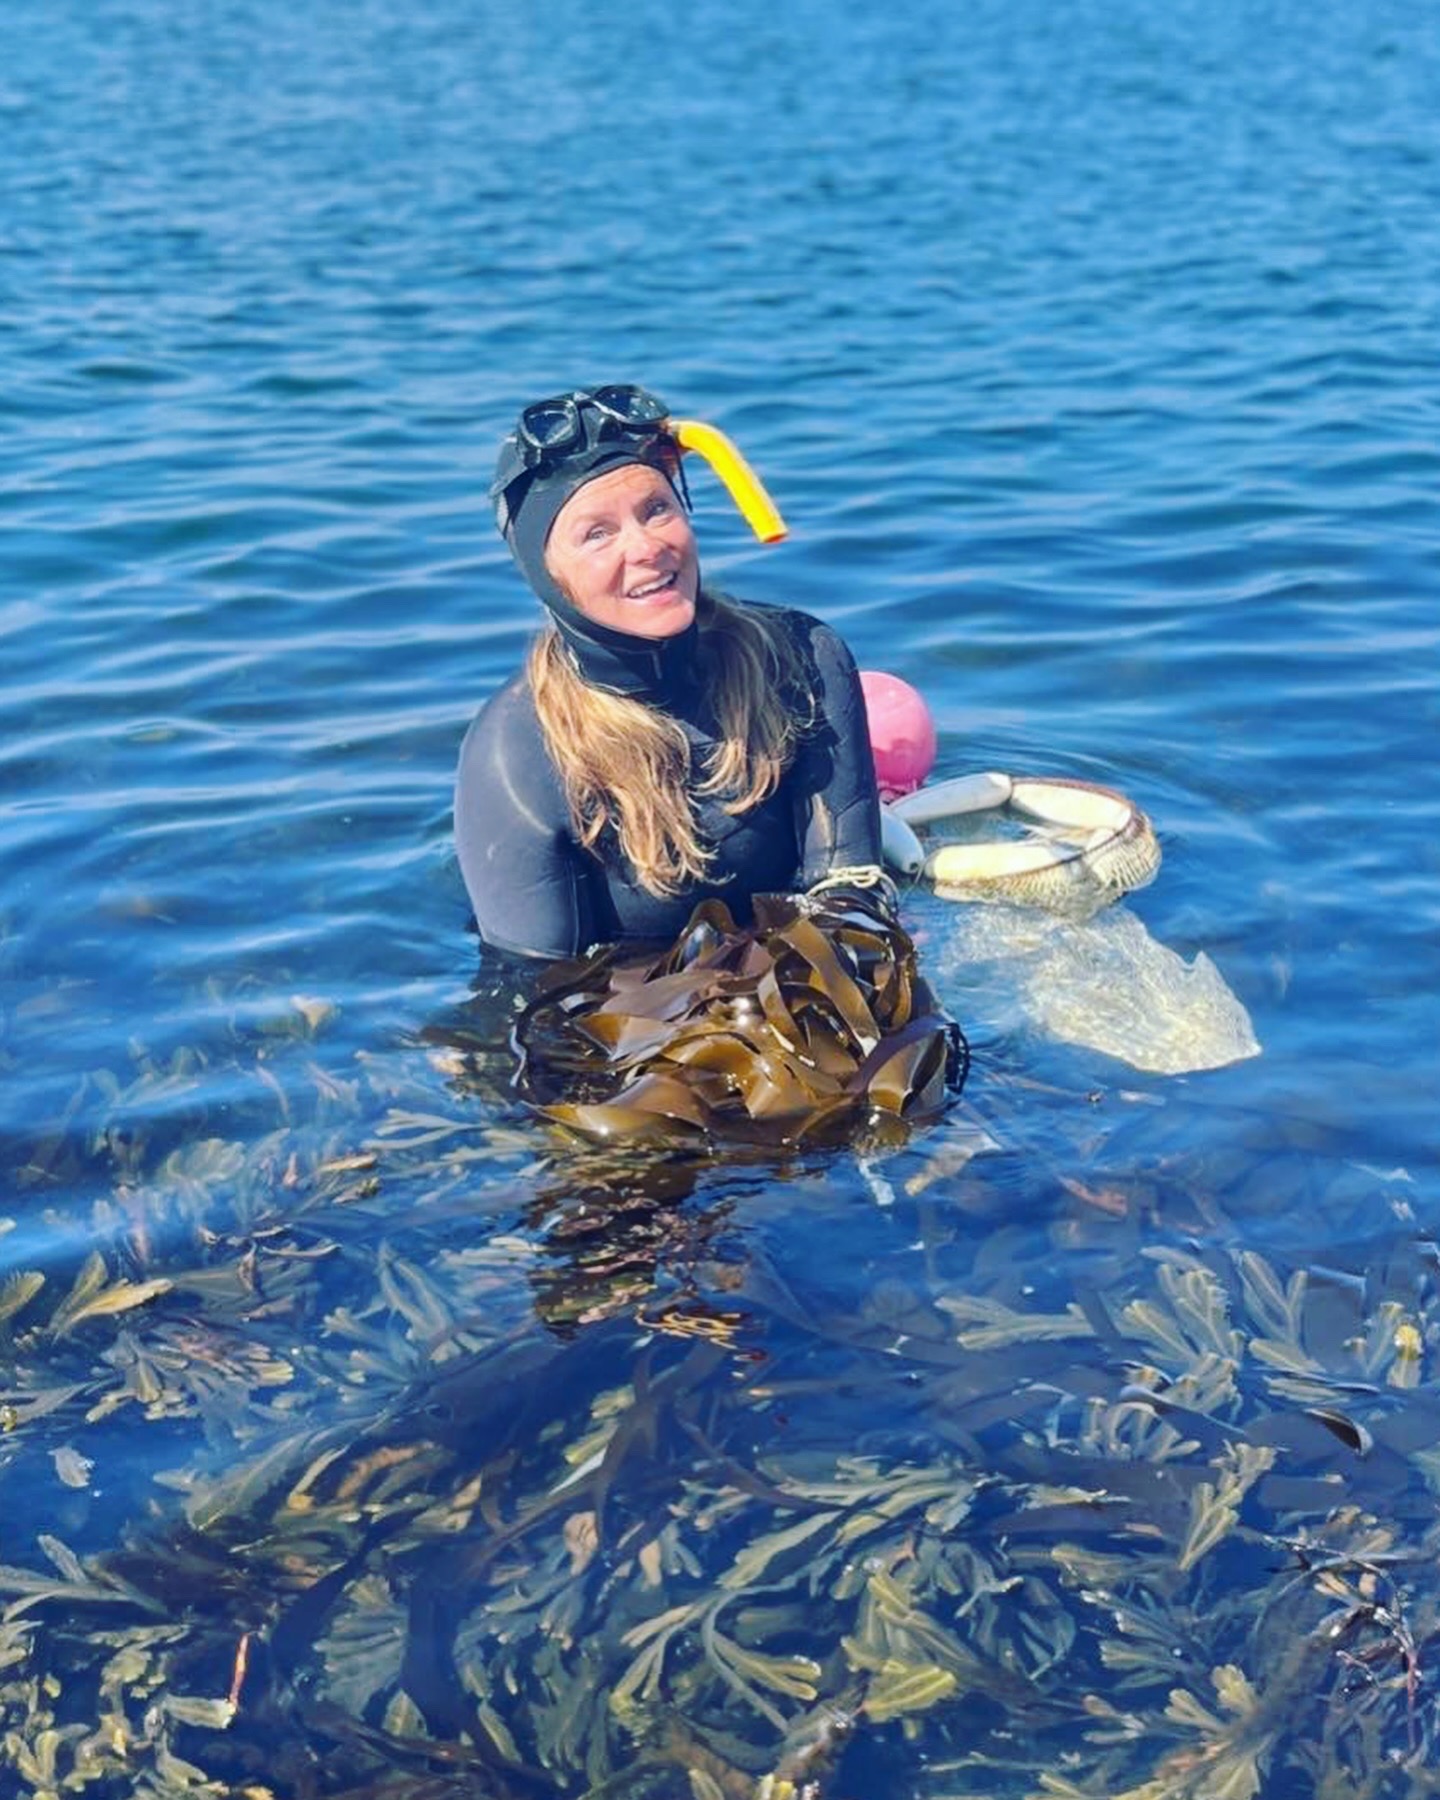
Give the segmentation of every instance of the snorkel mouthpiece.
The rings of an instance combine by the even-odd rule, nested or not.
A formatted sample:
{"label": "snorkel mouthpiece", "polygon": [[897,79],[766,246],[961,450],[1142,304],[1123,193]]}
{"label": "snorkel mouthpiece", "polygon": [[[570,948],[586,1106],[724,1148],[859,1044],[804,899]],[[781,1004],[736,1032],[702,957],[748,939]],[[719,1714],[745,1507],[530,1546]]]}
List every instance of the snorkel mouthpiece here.
{"label": "snorkel mouthpiece", "polygon": [[732,500],[759,540],[766,543],[779,542],[787,536],[787,528],[781,515],[757,476],[733,442],[718,428],[698,421],[670,419],[667,429],[684,452],[697,452],[710,466],[726,488]]}

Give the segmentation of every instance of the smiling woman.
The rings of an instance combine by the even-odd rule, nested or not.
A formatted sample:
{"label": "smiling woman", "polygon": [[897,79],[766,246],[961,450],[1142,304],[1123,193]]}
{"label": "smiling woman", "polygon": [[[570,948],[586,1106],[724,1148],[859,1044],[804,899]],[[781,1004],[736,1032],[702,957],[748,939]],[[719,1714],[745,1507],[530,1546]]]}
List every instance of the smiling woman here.
{"label": "smiling woman", "polygon": [[[882,883],[878,799],[859,677],[844,642],[822,622],[796,611],[738,602],[707,589],[701,578],[681,461],[684,444],[716,440],[713,430],[671,421],[665,404],[638,387],[611,386],[559,395],[526,408],[501,450],[493,491],[498,523],[521,571],[550,613],[522,671],[483,706],[462,746],[454,812],[459,860],[482,938],[496,948],[530,957],[565,957],[600,943],[674,938],[700,900],[717,898],[745,925],[756,894],[803,891],[839,875]],[[727,445],[727,485],[745,465]]]}
{"label": "smiling woman", "polygon": [[572,605],[594,623],[645,638],[665,638],[686,630],[694,619],[699,580],[695,539],[678,497],[667,478],[656,469],[632,463],[595,477],[564,504],[551,531],[546,557],[548,567]]}

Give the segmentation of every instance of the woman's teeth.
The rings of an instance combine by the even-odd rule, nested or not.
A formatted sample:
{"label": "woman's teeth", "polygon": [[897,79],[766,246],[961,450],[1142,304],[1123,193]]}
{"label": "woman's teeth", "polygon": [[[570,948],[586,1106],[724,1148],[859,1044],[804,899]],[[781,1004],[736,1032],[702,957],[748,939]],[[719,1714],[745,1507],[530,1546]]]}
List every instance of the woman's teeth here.
{"label": "woman's teeth", "polygon": [[673,586],[675,578],[673,574],[669,574],[656,580],[639,587],[629,590],[627,597],[633,600],[647,598]]}

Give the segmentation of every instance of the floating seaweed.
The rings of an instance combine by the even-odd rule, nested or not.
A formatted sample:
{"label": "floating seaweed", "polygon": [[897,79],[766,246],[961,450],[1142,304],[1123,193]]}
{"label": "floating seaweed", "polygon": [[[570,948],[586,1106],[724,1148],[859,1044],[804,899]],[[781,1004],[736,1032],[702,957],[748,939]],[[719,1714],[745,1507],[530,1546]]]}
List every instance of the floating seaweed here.
{"label": "floating seaweed", "polygon": [[756,897],[756,926],[740,932],[720,902],[702,902],[673,947],[649,961],[625,961],[614,947],[553,972],[521,1015],[514,1033],[521,1055],[520,1088],[551,1120],[598,1140],[686,1148],[718,1142],[782,1146],[835,1140],[878,1114],[913,1120],[933,1116],[964,1080],[965,1042],[918,973],[912,941],[864,891],[834,890],[817,901],[781,895]]}

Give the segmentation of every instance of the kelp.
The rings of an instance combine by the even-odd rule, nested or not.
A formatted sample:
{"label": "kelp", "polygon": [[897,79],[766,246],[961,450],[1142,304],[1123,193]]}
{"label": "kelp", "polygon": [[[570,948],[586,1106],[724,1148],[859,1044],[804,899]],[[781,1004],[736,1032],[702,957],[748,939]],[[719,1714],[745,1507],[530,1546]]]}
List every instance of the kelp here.
{"label": "kelp", "polygon": [[719,901],[699,904],[676,943],[657,957],[630,961],[614,946],[553,972],[516,1022],[520,1089],[548,1118],[592,1139],[685,1149],[719,1143],[780,1147],[837,1141],[879,1115],[911,1121],[933,1117],[963,1082],[968,1057],[958,1026],[944,1014],[918,970],[913,943],[865,891],[833,890],[819,899],[782,895],[756,897],[754,926],[740,931]]}

